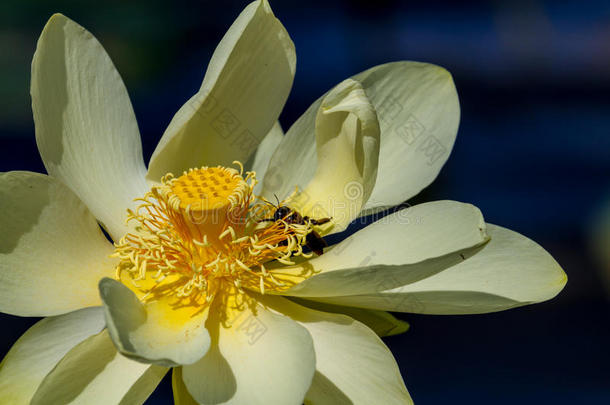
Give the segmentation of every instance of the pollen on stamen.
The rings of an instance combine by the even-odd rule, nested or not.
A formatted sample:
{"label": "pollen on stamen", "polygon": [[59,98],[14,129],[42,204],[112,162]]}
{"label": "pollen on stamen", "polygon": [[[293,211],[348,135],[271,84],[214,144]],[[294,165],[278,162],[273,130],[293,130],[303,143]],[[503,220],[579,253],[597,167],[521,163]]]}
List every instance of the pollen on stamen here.
{"label": "pollen on stamen", "polygon": [[284,287],[285,283],[273,277],[272,271],[265,269],[265,263],[273,261],[293,265],[292,256],[308,256],[302,249],[312,225],[290,224],[281,220],[261,225],[261,219],[270,214],[267,204],[257,200],[253,193],[256,177],[254,172],[244,172],[241,164],[236,162],[240,170],[218,166],[187,170],[178,178],[169,173],[161,179],[161,184],[152,188],[143,198],[137,200],[140,204],[136,210],[128,212],[128,221],[135,223],[135,231],[127,234],[115,246],[114,256],[121,258],[116,270],[117,278],[135,291],[142,300],[153,300],[169,294],[180,300],[187,300],[206,306],[219,291],[251,289],[264,294],[272,290]]}

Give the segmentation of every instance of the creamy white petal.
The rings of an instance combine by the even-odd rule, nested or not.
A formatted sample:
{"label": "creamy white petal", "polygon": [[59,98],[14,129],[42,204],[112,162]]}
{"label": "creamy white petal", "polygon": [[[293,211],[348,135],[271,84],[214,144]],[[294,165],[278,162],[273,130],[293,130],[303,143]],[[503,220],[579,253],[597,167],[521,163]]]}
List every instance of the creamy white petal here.
{"label": "creamy white petal", "polygon": [[171,369],[153,365],[147,369],[125,394],[118,405],[137,405],[144,404],[148,398],[155,390],[165,375]]}
{"label": "creamy white petal", "polygon": [[191,364],[202,358],[210,346],[210,337],[205,327],[204,323],[207,317],[207,308],[203,309],[189,305],[184,305],[173,297],[161,297],[143,305],[133,292],[120,282],[106,277],[100,282],[99,289],[104,305],[106,321],[110,335],[118,349],[123,355],[145,363],[153,363],[169,367],[185,364]]}
{"label": "creamy white petal", "polygon": [[410,325],[406,322],[397,318],[388,312],[384,311],[375,310],[330,304],[296,297],[290,297],[291,301],[295,302],[300,305],[318,311],[346,315],[362,323],[375,332],[378,336],[382,337],[391,336],[403,333],[409,329]]}
{"label": "creamy white petal", "polygon": [[262,186],[262,181],[265,176],[270,159],[275,150],[283,138],[284,133],[279,122],[276,123],[262,141],[247,163],[245,164],[246,170],[250,170],[256,172],[256,175],[259,182],[254,189],[254,194],[259,195],[261,194]]}
{"label": "creamy white petal", "polygon": [[112,244],[107,241],[91,213],[73,192],[56,179],[45,175],[29,172],[0,173],[0,271],[0,311],[21,316],[44,316],[55,315],[86,307],[100,305],[97,283],[100,279],[113,273],[114,261],[108,257],[113,251]]}
{"label": "creamy white petal", "polygon": [[294,46],[282,24],[274,17],[267,0],[253,2],[247,6],[226,33],[213,55],[200,89],[176,114],[164,134],[153,155],[149,167],[148,180],[157,181],[168,172],[179,174],[190,168],[205,165],[231,165],[234,160],[245,162],[277,120],[291,88],[295,71],[296,61]]}
{"label": "creamy white petal", "polygon": [[262,306],[250,302],[237,309],[231,303],[227,321],[220,322],[217,315],[220,311],[211,310],[206,326],[212,337],[212,346],[206,355],[197,363],[182,367],[182,377],[190,395],[201,404],[271,404],[300,405],[311,383],[315,367],[315,356],[312,340],[307,330],[289,318],[271,311]]}
{"label": "creamy white petal", "polygon": [[326,404],[330,405],[349,404],[357,405],[380,404],[407,404],[412,403],[393,355],[377,335],[364,325],[345,315],[332,314],[311,310],[284,299],[275,298],[267,301],[274,309],[290,317],[308,330],[313,339],[316,356],[316,373],[305,400],[305,404]]}
{"label": "creamy white petal", "polygon": [[56,404],[83,404],[92,405],[119,404],[124,405],[143,404],[167,371],[167,369],[159,366],[144,364],[128,359],[117,352],[107,332],[107,330],[87,339],[72,349],[45,378],[32,399],[31,405]]}
{"label": "creamy white petal", "polygon": [[[315,174],[306,187],[289,200],[290,206],[298,210],[301,214],[316,218],[331,218],[330,222],[322,227],[320,233],[337,232],[344,230],[351,221],[359,215],[362,207],[369,197],[375,184],[379,151],[379,124],[373,107],[360,84],[354,80],[348,79],[335,87],[323,100],[316,118],[316,144],[317,166]],[[263,194],[270,198],[269,193],[264,190]]]}
{"label": "creamy white petal", "polygon": [[464,260],[468,253],[464,250],[479,246],[488,240],[485,230],[485,223],[479,210],[472,205],[451,201],[437,201],[419,205],[393,213],[357,232],[320,256],[300,264],[271,270],[279,278],[306,273],[314,273],[311,277],[283,292],[285,295],[309,297],[331,297],[339,295],[352,295],[380,291],[419,281],[439,272],[451,265]]}
{"label": "creamy white petal", "polygon": [[43,379],[72,348],[90,336],[99,333],[104,327],[104,318],[102,309],[97,307],[79,310],[59,316],[46,318],[38,322],[22,335],[13,346],[0,364],[0,404],[28,404],[39,386]]}
{"label": "creamy white petal", "polygon": [[465,314],[495,312],[551,299],[559,293],[565,285],[567,277],[557,262],[539,245],[518,233],[487,223],[487,231],[492,239],[478,253],[464,261],[450,267],[445,270],[420,281],[397,288],[374,294],[359,295],[340,297],[326,297],[322,299],[331,303],[384,310],[434,314]]}
{"label": "creamy white petal", "polygon": [[60,14],[55,14],[49,20],[40,37],[32,64],[31,95],[37,142],[42,159],[49,174],[61,180],[75,192],[108,231],[115,241],[126,232],[126,209],[134,206],[133,199],[142,196],[147,189],[139,132],[135,117],[125,86],[109,57],[99,42],[84,28]]}
{"label": "creamy white petal", "polygon": [[[375,187],[364,208],[370,213],[378,207],[397,205],[415,195],[434,180],[446,160],[453,146],[459,122],[459,103],[451,75],[444,69],[433,65],[416,62],[395,62],[377,66],[355,75],[352,79],[360,82],[377,113],[381,131],[378,172]],[[313,178],[317,164],[314,128],[316,115],[324,97],[323,95],[301,116],[289,130],[271,160],[264,186],[269,194],[288,195],[296,185],[302,188]]]}
{"label": "creamy white petal", "polygon": [[197,403],[192,397],[186,388],[182,378],[182,367],[175,367],[172,371],[172,387],[174,403],[176,405],[197,405]]}

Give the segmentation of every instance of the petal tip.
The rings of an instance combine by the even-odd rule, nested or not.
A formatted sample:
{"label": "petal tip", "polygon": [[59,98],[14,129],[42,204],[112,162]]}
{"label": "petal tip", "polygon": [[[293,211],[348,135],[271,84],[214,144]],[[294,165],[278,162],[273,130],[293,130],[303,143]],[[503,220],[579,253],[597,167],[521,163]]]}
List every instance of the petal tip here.
{"label": "petal tip", "polygon": [[261,7],[267,12],[273,14],[273,13],[268,0],[261,0],[258,2]]}
{"label": "petal tip", "polygon": [[51,16],[45,25],[41,34],[41,38],[42,38],[49,34],[50,31],[55,28],[59,28],[69,23],[76,24],[63,14],[58,12],[51,15]]}
{"label": "petal tip", "polygon": [[64,14],[57,12],[53,14],[52,14],[47,23],[47,27],[48,26],[52,24],[55,24],[67,21],[69,21],[69,20]]}
{"label": "petal tip", "polygon": [[104,277],[99,281],[98,286],[99,291],[102,298],[107,297],[110,292],[110,290],[114,285],[117,281],[113,279],[108,277]]}
{"label": "petal tip", "polygon": [[559,269],[558,269],[561,274],[560,278],[558,280],[555,285],[557,289],[556,295],[564,289],[567,283],[568,279],[568,277],[564,270],[558,265]]}

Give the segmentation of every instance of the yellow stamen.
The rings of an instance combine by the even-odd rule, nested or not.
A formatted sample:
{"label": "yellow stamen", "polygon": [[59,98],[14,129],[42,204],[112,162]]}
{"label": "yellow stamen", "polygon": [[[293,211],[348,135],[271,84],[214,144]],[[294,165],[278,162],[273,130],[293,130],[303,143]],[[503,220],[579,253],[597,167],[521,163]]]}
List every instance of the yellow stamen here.
{"label": "yellow stamen", "polygon": [[273,216],[273,207],[258,201],[252,192],[256,182],[255,172],[247,172],[243,178],[243,167],[237,161],[240,171],[219,166],[188,170],[176,178],[171,174],[164,176],[159,186],[154,187],[143,198],[136,200],[141,203],[135,211],[128,211],[128,221],[135,222],[135,232],[126,234],[115,246],[115,256],[121,259],[116,269],[117,277],[138,294],[141,300],[153,300],[169,295],[176,297],[176,305],[208,305],[217,292],[236,291],[243,293],[245,289],[258,290],[262,294],[285,287],[285,283],[278,281],[263,264],[274,260],[286,264],[292,264],[291,256],[308,256],[302,249],[308,233],[312,231],[310,224],[290,224],[283,220],[260,222]]}

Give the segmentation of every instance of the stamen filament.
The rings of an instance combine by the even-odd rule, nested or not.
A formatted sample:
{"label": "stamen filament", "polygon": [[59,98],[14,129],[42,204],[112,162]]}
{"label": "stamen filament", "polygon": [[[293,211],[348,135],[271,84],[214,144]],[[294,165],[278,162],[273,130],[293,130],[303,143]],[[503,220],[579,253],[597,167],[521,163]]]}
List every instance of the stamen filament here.
{"label": "stamen filament", "polygon": [[262,295],[287,284],[277,280],[264,264],[273,260],[286,265],[296,264],[290,257],[296,256],[311,257],[312,253],[304,253],[303,246],[313,226],[309,223],[292,223],[284,218],[274,221],[267,220],[273,216],[272,208],[261,198],[254,197],[253,190],[257,182],[255,172],[245,172],[242,163],[234,162],[240,170],[219,167],[206,167],[191,169],[176,178],[170,172],[161,179],[161,185],[154,187],[142,197],[135,200],[140,204],[136,209],[127,211],[127,222],[135,222],[134,231],[125,235],[116,245],[112,256],[120,258],[116,270],[116,277],[137,290],[141,300],[155,300],[170,293],[179,298],[206,305],[214,298],[216,291],[228,283],[241,293],[247,289],[257,289]]}

